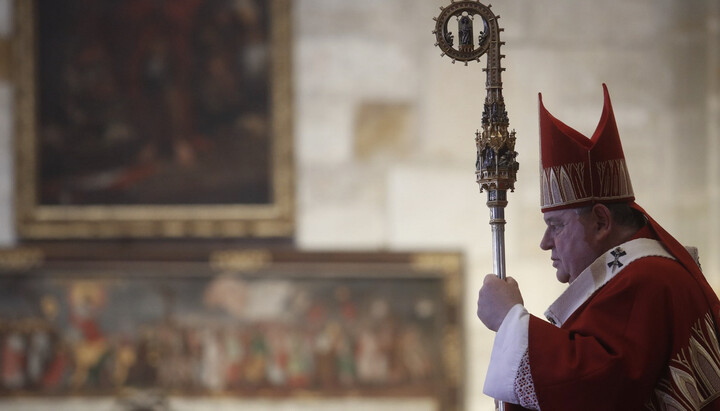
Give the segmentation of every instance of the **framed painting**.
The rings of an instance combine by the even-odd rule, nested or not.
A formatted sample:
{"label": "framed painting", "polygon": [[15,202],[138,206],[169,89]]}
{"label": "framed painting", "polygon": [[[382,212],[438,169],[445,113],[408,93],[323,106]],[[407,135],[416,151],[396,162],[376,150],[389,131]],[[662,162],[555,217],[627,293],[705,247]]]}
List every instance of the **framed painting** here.
{"label": "framed painting", "polygon": [[91,0],[31,0],[15,2],[16,34],[14,40],[13,69],[16,88],[16,216],[18,236],[23,239],[118,238],[172,238],[289,237],[293,234],[292,130],[291,121],[290,0]]}
{"label": "framed painting", "polygon": [[402,409],[461,410],[464,373],[462,314],[463,267],[459,253],[306,253],[288,250],[252,249],[205,249],[196,246],[172,250],[158,244],[109,247],[98,243],[78,246],[58,243],[48,247],[7,250],[0,254],[0,405],[12,405],[13,401],[45,399],[60,404],[61,400],[91,398],[140,403],[144,401],[190,403],[212,398],[246,402],[247,407],[259,401],[284,404],[317,402],[306,409],[321,409],[326,404],[375,402],[374,411],[383,403]]}

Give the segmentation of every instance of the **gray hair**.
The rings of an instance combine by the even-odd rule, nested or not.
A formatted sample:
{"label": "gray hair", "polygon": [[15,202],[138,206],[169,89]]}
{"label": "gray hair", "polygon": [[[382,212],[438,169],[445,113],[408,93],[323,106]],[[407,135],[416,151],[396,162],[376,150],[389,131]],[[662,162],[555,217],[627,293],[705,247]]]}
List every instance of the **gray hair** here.
{"label": "gray hair", "polygon": [[[623,203],[601,203],[609,209],[613,220],[616,224],[623,226],[632,227],[636,229],[640,229],[645,225],[647,220],[642,213],[630,207],[629,203],[621,202]],[[585,215],[591,212],[593,205],[583,207],[575,208],[576,213],[579,215]]]}

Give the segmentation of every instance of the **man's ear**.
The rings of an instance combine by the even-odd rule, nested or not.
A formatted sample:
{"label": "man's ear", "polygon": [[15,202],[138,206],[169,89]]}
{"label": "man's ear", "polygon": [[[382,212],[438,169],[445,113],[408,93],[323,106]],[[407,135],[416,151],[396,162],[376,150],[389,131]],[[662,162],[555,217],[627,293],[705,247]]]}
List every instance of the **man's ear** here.
{"label": "man's ear", "polygon": [[591,212],[593,219],[593,226],[596,238],[599,240],[604,240],[610,235],[613,225],[612,215],[608,207],[602,204],[595,204],[592,208]]}

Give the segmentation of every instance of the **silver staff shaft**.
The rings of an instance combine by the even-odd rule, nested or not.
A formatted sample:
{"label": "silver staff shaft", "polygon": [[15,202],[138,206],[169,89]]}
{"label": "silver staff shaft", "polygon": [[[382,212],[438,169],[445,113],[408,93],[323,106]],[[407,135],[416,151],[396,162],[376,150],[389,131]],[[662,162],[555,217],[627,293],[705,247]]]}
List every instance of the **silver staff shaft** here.
{"label": "silver staff shaft", "polygon": [[490,222],[492,233],[493,267],[495,274],[502,279],[506,279],[505,250],[505,240],[504,236],[506,220],[505,219],[505,208],[507,205],[507,190],[492,190],[488,192],[488,199],[487,204],[490,211]]}
{"label": "silver staff shaft", "polygon": [[[505,219],[505,208],[507,205],[507,190],[489,190],[487,205],[490,211],[490,222],[492,234],[493,266],[494,272],[500,279],[506,279],[505,250],[505,240],[504,236],[506,220]],[[497,401],[497,411],[505,411],[505,404],[501,401]]]}

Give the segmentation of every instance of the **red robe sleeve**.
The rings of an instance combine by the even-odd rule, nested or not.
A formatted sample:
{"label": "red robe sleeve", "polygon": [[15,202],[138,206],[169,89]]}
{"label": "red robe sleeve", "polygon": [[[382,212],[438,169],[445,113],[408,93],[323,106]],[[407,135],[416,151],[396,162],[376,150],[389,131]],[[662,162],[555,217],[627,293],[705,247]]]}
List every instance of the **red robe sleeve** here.
{"label": "red robe sleeve", "polygon": [[689,341],[692,326],[709,311],[703,294],[695,279],[676,261],[658,257],[647,257],[631,263],[615,278],[597,291],[559,328],[536,317],[531,317],[529,327],[529,357],[535,390],[542,410],[642,410],[650,399],[654,388],[666,370],[669,359]]}

